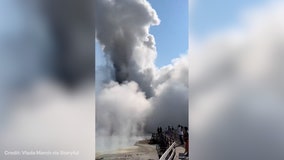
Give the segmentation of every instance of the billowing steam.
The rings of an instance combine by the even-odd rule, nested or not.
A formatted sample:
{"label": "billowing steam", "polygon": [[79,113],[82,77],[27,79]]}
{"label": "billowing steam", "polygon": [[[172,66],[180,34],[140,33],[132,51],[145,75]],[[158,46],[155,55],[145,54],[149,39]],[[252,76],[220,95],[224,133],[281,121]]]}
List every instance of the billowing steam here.
{"label": "billowing steam", "polygon": [[151,99],[152,111],[149,115],[147,121],[148,126],[146,126],[146,130],[153,131],[155,127],[160,125],[165,126],[171,125],[176,126],[179,124],[186,125],[188,124],[188,98],[189,94],[188,89],[188,56],[186,55],[174,60],[173,59],[173,64],[164,67],[159,70],[154,83],[155,91],[156,95]]}
{"label": "billowing steam", "polygon": [[138,82],[140,88],[145,92],[148,97],[153,95],[153,91],[151,86],[153,79],[154,65],[153,63],[156,56],[155,43],[154,37],[149,34],[149,26],[159,24],[159,20],[155,10],[153,10],[148,2],[143,0],[135,1],[131,0],[117,1],[110,1],[98,0],[96,3],[96,36],[103,48],[106,58],[110,63],[114,73],[114,80],[120,83],[127,81],[134,81]]}
{"label": "billowing steam", "polygon": [[[155,131],[158,126],[165,127],[169,125],[174,126],[181,124],[187,125],[188,117],[188,75],[187,71],[188,65],[187,55],[173,60],[173,64],[158,69],[154,63],[157,54],[155,46],[155,39],[149,32],[149,28],[154,25],[158,25],[160,21],[156,12],[146,0],[96,0],[96,37],[103,51],[107,65],[103,66],[97,67],[96,72],[96,139],[97,149],[116,148],[110,145],[124,145],[129,138],[145,134],[146,131],[151,132]],[[110,142],[107,136],[118,137],[119,141],[112,139]],[[106,138],[106,141],[101,140]]]}
{"label": "billowing steam", "polygon": [[201,160],[259,160],[272,159],[276,160],[284,158],[283,150],[284,146],[283,138],[284,132],[283,120],[284,92],[283,88],[284,74],[283,58],[284,54],[284,23],[283,19],[284,3],[273,4],[263,8],[245,13],[240,27],[218,35],[211,38],[198,46],[194,45],[191,49],[189,74],[190,88],[191,136],[191,145],[192,159]]}

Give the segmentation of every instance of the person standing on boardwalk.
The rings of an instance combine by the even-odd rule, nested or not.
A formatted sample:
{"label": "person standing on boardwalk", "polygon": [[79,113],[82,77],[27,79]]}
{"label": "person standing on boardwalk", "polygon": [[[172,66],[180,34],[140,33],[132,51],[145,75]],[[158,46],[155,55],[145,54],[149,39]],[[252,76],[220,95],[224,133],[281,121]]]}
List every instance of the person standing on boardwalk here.
{"label": "person standing on boardwalk", "polygon": [[185,142],[185,156],[188,156],[189,148],[189,140],[188,127],[184,127],[183,133],[183,137]]}
{"label": "person standing on boardwalk", "polygon": [[180,140],[182,146],[184,144],[183,139],[183,127],[180,125],[178,125],[178,133]]}

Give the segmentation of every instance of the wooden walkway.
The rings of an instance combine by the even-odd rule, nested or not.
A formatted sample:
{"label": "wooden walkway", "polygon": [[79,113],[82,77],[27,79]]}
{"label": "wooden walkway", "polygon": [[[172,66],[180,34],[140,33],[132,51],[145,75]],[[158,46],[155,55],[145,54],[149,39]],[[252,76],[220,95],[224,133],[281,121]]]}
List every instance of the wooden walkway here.
{"label": "wooden walkway", "polygon": [[184,156],[185,149],[183,145],[179,145],[180,143],[178,136],[176,133],[176,131],[173,131],[172,134],[167,134],[163,132],[164,133],[156,134],[152,134],[152,138],[151,140],[153,143],[154,145],[156,142],[157,146],[157,151],[160,158],[160,160],[189,160],[189,157]]}
{"label": "wooden walkway", "polygon": [[176,149],[176,157],[175,155],[174,160],[189,160],[189,158],[188,157],[184,157],[183,154],[185,150],[183,146],[177,146]]}

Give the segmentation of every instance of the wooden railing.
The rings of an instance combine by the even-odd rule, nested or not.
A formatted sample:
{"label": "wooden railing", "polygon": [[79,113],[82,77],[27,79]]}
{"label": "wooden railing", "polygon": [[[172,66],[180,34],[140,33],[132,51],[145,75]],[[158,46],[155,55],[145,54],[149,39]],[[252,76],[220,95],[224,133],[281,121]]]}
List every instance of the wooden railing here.
{"label": "wooden railing", "polygon": [[160,160],[172,160],[175,156],[175,148],[176,144],[175,140],[177,136],[176,137],[176,132],[175,130],[171,130],[171,131],[162,132],[158,133],[153,133],[151,138],[150,143],[155,144],[157,144],[156,147],[158,154],[160,158]]}
{"label": "wooden railing", "polygon": [[173,159],[175,155],[175,147],[176,143],[174,141],[172,144],[164,153],[160,158],[159,160],[173,160]]}

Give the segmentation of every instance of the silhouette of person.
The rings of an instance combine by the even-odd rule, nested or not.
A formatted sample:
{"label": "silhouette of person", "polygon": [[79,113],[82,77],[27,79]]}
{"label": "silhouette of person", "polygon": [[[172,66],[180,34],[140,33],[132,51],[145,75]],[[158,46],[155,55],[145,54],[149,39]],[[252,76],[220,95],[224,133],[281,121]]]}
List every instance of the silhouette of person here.
{"label": "silhouette of person", "polygon": [[185,156],[188,156],[189,148],[189,140],[188,127],[184,127],[183,132],[183,136],[185,144]]}
{"label": "silhouette of person", "polygon": [[178,125],[178,133],[180,140],[181,145],[183,145],[184,144],[183,139],[183,127],[180,125]]}

